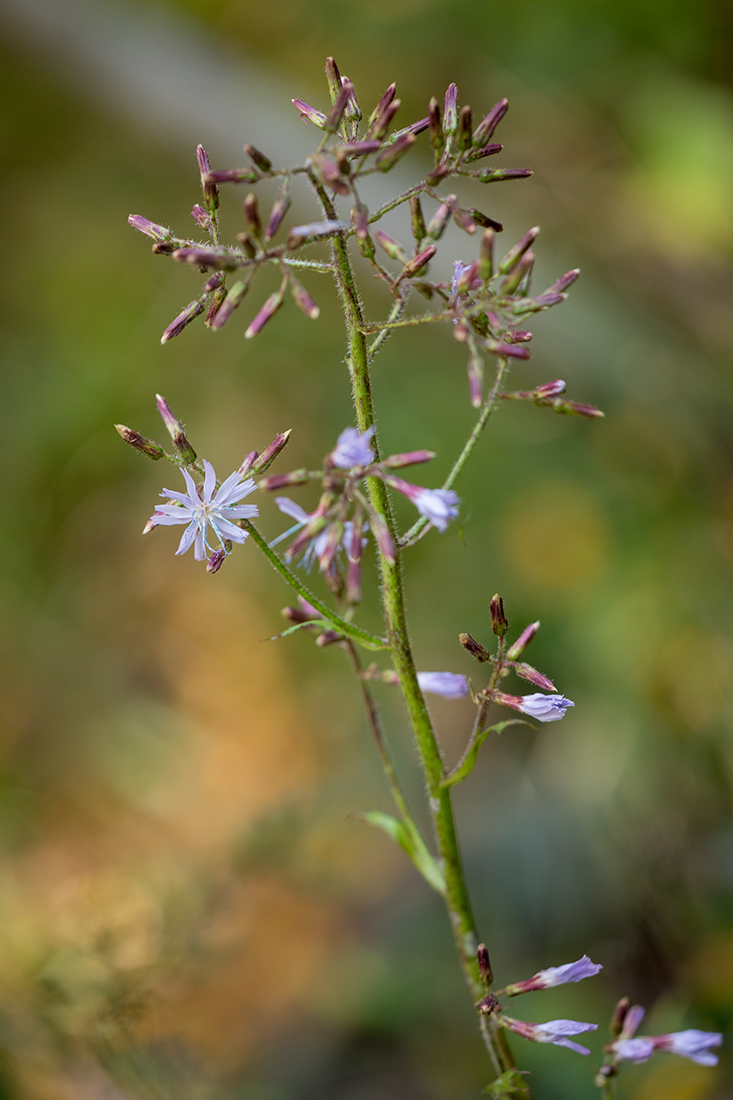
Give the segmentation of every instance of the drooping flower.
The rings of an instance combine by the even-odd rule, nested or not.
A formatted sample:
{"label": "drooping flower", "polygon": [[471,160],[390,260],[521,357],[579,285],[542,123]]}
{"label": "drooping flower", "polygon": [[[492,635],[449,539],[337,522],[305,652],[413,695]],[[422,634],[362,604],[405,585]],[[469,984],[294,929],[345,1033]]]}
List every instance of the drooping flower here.
{"label": "drooping flower", "polygon": [[500,1024],[523,1037],[535,1042],[548,1043],[566,1047],[584,1055],[590,1054],[590,1050],[567,1037],[569,1036],[597,1029],[597,1024],[560,1019],[546,1022],[542,1024],[520,1021],[510,1017],[503,1016],[498,1019]]}
{"label": "drooping flower", "polygon": [[493,697],[496,702],[510,707],[543,722],[557,721],[564,717],[568,707],[575,707],[574,702],[559,694],[548,694],[536,693],[525,696],[518,696],[510,695],[500,692],[494,692]]}
{"label": "drooping flower", "polygon": [[657,1051],[671,1053],[686,1057],[700,1065],[713,1066],[718,1063],[718,1056],[712,1052],[711,1048],[721,1046],[723,1039],[722,1034],[693,1029],[656,1036],[641,1036],[634,1038],[620,1038],[609,1046],[619,1061],[628,1061],[638,1064],[645,1062]]}
{"label": "drooping flower", "polygon": [[509,996],[514,996],[526,992],[553,987],[562,984],[577,982],[587,977],[595,976],[602,969],[602,965],[593,963],[588,956],[584,955],[580,960],[557,967],[551,967],[540,971],[530,978],[507,986],[504,992]]}
{"label": "drooping flower", "polygon": [[350,427],[346,428],[338,437],[337,444],[331,455],[331,459],[334,465],[342,469],[349,469],[356,466],[368,466],[374,462],[375,458],[370,441],[375,431],[374,425],[361,434],[356,428]]}
{"label": "drooping flower", "polygon": [[418,684],[423,692],[437,694],[449,699],[455,699],[464,697],[469,694],[469,684],[466,676],[449,672],[417,672]]}
{"label": "drooping flower", "polygon": [[[198,489],[188,470],[181,469],[188,492],[183,494],[166,488],[160,495],[179,503],[159,505],[146,526],[146,531],[160,525],[188,524],[175,554],[184,554],[193,544],[195,560],[202,561],[207,554],[212,555],[219,549],[226,549],[225,541],[244,543],[248,534],[231,521],[258,516],[257,505],[242,505],[238,503],[257,487],[252,479],[243,480],[238,471],[230,475],[215,493],[216,479],[214,468],[208,461],[203,460],[205,476],[202,488]],[[212,549],[207,538],[207,530],[210,526],[221,546]]]}

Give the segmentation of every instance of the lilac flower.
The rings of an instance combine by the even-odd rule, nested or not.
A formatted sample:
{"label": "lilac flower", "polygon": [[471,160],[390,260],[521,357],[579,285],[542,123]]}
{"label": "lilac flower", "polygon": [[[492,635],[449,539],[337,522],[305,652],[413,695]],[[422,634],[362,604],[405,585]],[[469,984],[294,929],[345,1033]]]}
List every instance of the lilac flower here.
{"label": "lilac flower", "polygon": [[457,291],[458,283],[464,273],[469,268],[462,261],[458,260],[453,263],[453,275],[451,285],[451,292],[454,296]]}
{"label": "lilac flower", "polygon": [[529,979],[506,986],[506,995],[513,996],[535,990],[548,988],[562,984],[577,982],[587,977],[594,976],[602,969],[602,965],[593,963],[588,956],[584,955],[580,960],[557,967],[552,967],[542,970]]}
{"label": "lilac flower", "polygon": [[564,717],[568,707],[574,707],[574,702],[559,694],[548,694],[536,693],[525,696],[515,696],[496,691],[492,696],[496,702],[510,707],[543,722],[557,721]]}
{"label": "lilac flower", "polygon": [[459,509],[460,499],[453,490],[437,489],[429,489],[411,484],[403,479],[392,475],[387,475],[384,480],[391,486],[405,495],[417,507],[418,511],[432,523],[439,531],[444,532],[451,520],[457,517]]}
{"label": "lilac flower", "polygon": [[230,475],[222,484],[215,494],[216,478],[214,467],[204,459],[205,479],[200,492],[187,469],[181,469],[188,492],[183,494],[166,488],[160,495],[179,503],[160,505],[145,527],[147,531],[158,525],[188,524],[175,554],[184,554],[193,544],[195,560],[202,561],[207,554],[212,555],[216,552],[207,542],[207,526],[212,528],[222,548],[226,550],[225,539],[243,544],[248,534],[231,521],[255,516],[259,513],[256,505],[241,505],[237,503],[256,489],[253,479],[243,481],[238,471]]}
{"label": "lilac flower", "polygon": [[[296,520],[296,524],[280,535],[269,544],[271,548],[302,528],[314,518],[315,513],[308,513],[296,502],[286,497],[276,497],[275,502],[280,510],[285,514]],[[301,563],[307,570],[311,570],[315,559],[320,557],[326,549],[329,538],[329,529],[327,525],[320,533],[316,535],[306,548]],[[350,547],[353,527],[351,521],[346,521],[343,525],[343,531],[337,548],[342,549]],[[362,539],[362,546],[366,545],[367,539]],[[368,525],[364,523],[362,529],[367,530]]]}
{"label": "lilac flower", "polygon": [[375,431],[374,425],[361,434],[356,428],[350,427],[346,428],[338,437],[337,444],[331,455],[331,459],[334,465],[342,469],[349,469],[355,466],[367,466],[373,463],[375,458],[370,441]]}
{"label": "lilac flower", "polygon": [[422,691],[443,696],[449,699],[464,698],[469,692],[468,680],[466,676],[449,672],[417,672],[418,683]]}
{"label": "lilac flower", "polygon": [[553,1020],[542,1024],[528,1023],[504,1016],[499,1019],[501,1024],[523,1037],[535,1042],[548,1043],[566,1047],[584,1055],[590,1054],[590,1050],[568,1038],[568,1036],[598,1029],[596,1024],[580,1022],[569,1020]]}
{"label": "lilac flower", "polygon": [[686,1057],[700,1065],[713,1066],[718,1063],[718,1057],[709,1048],[721,1046],[723,1039],[722,1034],[692,1029],[658,1036],[617,1039],[610,1047],[619,1060],[632,1062],[638,1064],[645,1062],[657,1051],[677,1054]]}

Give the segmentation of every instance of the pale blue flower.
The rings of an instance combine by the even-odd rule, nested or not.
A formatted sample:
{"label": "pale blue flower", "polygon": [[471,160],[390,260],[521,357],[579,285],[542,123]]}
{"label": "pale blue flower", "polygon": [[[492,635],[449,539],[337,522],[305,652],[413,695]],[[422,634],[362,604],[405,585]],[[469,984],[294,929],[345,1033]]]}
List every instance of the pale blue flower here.
{"label": "pale blue flower", "polygon": [[241,505],[237,503],[256,489],[254,479],[244,480],[237,470],[227,478],[215,494],[216,478],[214,468],[208,461],[203,460],[205,476],[202,488],[198,489],[188,470],[181,469],[188,492],[183,494],[166,488],[160,495],[179,503],[160,505],[150,520],[146,530],[154,526],[188,524],[175,554],[184,554],[193,544],[195,560],[201,561],[216,551],[208,544],[207,529],[212,529],[222,549],[226,549],[225,541],[244,543],[248,533],[231,521],[245,518],[249,519],[258,515],[257,505]]}

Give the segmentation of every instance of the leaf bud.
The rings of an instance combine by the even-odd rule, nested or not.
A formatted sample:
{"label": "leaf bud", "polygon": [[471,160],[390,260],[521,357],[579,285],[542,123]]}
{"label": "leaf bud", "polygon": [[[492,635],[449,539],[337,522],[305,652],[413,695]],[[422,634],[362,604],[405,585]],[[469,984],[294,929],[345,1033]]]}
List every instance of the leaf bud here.
{"label": "leaf bud", "polygon": [[505,615],[502,597],[496,593],[491,599],[489,608],[491,616],[492,626],[492,630],[497,637],[503,638],[508,630],[508,622]]}
{"label": "leaf bud", "polygon": [[473,657],[478,661],[484,663],[490,661],[490,653],[485,647],[468,633],[460,633],[459,640],[461,644],[469,653]]}

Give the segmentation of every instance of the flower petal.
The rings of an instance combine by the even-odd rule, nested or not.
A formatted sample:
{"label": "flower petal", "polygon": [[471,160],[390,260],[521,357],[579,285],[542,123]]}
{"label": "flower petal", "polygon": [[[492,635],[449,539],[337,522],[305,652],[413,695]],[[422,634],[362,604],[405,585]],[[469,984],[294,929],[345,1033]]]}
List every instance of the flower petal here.
{"label": "flower petal", "polygon": [[205,472],[204,487],[204,494],[203,498],[205,502],[210,502],[215,488],[216,480],[216,475],[213,466],[204,458],[203,463]]}
{"label": "flower petal", "polygon": [[276,497],[275,502],[281,512],[297,520],[302,523],[308,522],[311,518],[311,514],[307,513],[299,504],[286,497]]}
{"label": "flower petal", "polygon": [[195,538],[199,529],[199,525],[197,521],[193,520],[184,532],[176,552],[177,555],[182,555],[189,549]]}

